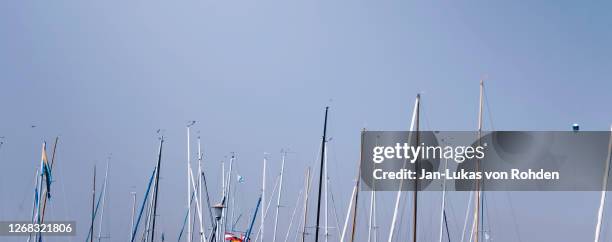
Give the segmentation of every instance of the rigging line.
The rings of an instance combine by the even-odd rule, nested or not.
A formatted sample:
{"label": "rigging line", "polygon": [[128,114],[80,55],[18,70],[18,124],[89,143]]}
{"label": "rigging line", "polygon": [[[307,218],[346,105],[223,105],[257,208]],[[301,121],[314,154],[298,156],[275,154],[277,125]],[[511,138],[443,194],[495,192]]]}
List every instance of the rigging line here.
{"label": "rigging line", "polygon": [[[332,174],[336,177],[340,177],[340,174],[338,174],[338,171],[340,171],[339,164],[337,157],[337,153],[328,151],[335,150],[334,145],[333,147],[334,142],[328,142],[330,145],[328,149],[326,149],[326,152],[331,153],[331,160],[335,169],[331,171],[334,173]],[[341,227],[338,225],[340,224],[337,211],[337,206],[336,206],[332,190],[331,182],[329,182],[328,187],[330,191],[330,196],[332,200],[333,211],[334,213],[336,224],[336,229],[338,238],[339,237],[341,236]],[[329,171],[328,173],[328,179],[329,177]]]}
{"label": "rigging line", "polygon": [[[191,226],[191,231],[195,231],[196,217],[198,216],[193,216]],[[190,235],[191,239],[192,242],[194,238],[194,234],[197,234],[192,232]],[[197,205],[191,205],[195,207]]]}
{"label": "rigging line", "polygon": [[[58,180],[58,182],[61,182],[62,195],[63,199],[63,203],[64,215],[64,219],[67,221],[69,217],[71,218],[73,217],[72,214],[68,214],[70,210],[71,213],[73,211],[66,208],[68,201],[66,198],[65,185],[66,184],[62,181],[64,180]],[[58,169],[58,175],[62,176],[64,174],[61,169]],[[68,240],[71,242],[72,242],[72,236],[68,236]]]}
{"label": "rigging line", "polygon": [[470,191],[468,197],[468,201],[466,210],[464,223],[462,231],[461,242],[464,242],[466,237],[465,235],[467,231],[468,222],[470,215],[469,217],[469,213],[472,207],[473,193],[475,191],[471,190]]}
{"label": "rigging line", "polygon": [[[493,227],[491,221],[492,221],[490,217],[491,215],[491,209],[489,204],[487,207],[487,223],[489,232],[489,236],[490,238],[493,233]],[[490,193],[489,195],[491,195]]]}
{"label": "rigging line", "polygon": [[[295,235],[293,241],[299,241],[298,238],[298,236],[302,234],[300,228],[302,228],[303,222],[303,216],[302,216],[296,227],[296,230]],[[306,196],[307,191],[306,193],[305,191],[304,195]],[[288,235],[290,232],[292,231],[288,231]],[[303,211],[303,210],[304,209],[300,210]]]}
{"label": "rigging line", "polygon": [[211,225],[212,226],[214,226],[214,221],[212,212],[211,207],[209,192],[206,179],[205,171],[201,171],[203,172],[200,174],[202,181],[201,183],[204,188],[204,191],[206,199],[208,210],[209,217]]}
{"label": "rigging line", "polygon": [[421,102],[420,105],[421,107],[419,111],[420,111],[420,115],[424,116],[425,122],[425,126],[427,126],[423,128],[426,128],[420,131],[431,130],[432,130],[432,126],[428,115],[428,109],[422,104],[426,104],[426,102]]}
{"label": "rigging line", "polygon": [[132,233],[131,242],[133,242],[136,236],[142,215],[143,211],[146,207],[146,202],[149,196],[150,188],[156,170],[157,168],[156,166],[151,176],[148,183],[146,191],[143,198],[143,201],[140,207],[139,214],[134,226]]}
{"label": "rigging line", "polygon": [[499,224],[495,224],[491,222],[492,221],[491,216],[495,218],[496,217],[500,217],[501,211],[498,205],[500,204],[498,200],[499,200],[498,196],[502,194],[498,192],[494,193],[489,193],[491,196],[489,203],[489,212],[490,214],[486,217],[489,221],[488,223],[489,227],[489,232],[490,230],[492,235],[493,231],[498,231],[494,229],[493,230],[493,225],[497,226]]}
{"label": "rigging line", "polygon": [[[269,199],[269,201],[267,201],[267,206],[266,204],[262,204],[263,207],[262,208],[263,215],[262,215],[264,219],[267,218],[268,213],[271,203],[273,199]],[[271,198],[275,193],[278,186],[279,176],[277,176],[275,181],[274,184],[275,184],[273,188],[272,193],[270,194]],[[255,238],[255,242],[259,241],[259,238],[261,230],[263,225],[261,223],[256,234]]]}
{"label": "rigging line", "polygon": [[[603,240],[601,241],[610,241],[606,239],[608,238],[608,229],[604,229],[606,230],[603,230],[602,234],[602,238]],[[604,221],[604,224],[610,224],[608,223]],[[605,225],[607,226],[603,226],[605,227],[609,227],[609,225]]]}
{"label": "rigging line", "polygon": [[331,188],[331,183],[329,186],[328,184],[330,191],[330,195],[332,202],[333,211],[336,223],[336,231],[339,231],[340,225],[339,227],[339,223],[337,209],[335,202],[334,195],[333,197],[333,192]]}
{"label": "rigging line", "polygon": [[300,190],[298,193],[298,195],[296,201],[288,227],[284,242],[287,242],[289,238],[291,231],[292,227],[296,212],[297,212],[303,191],[304,190]]}
{"label": "rigging line", "polygon": [[453,204],[450,200],[451,196],[448,197],[448,202],[450,214],[451,220],[453,221],[452,225],[453,224],[455,230],[458,231],[460,230],[457,220],[457,217],[455,213],[455,208],[454,210]]}
{"label": "rigging line", "polygon": [[481,204],[480,210],[481,218],[479,218],[479,220],[481,231],[476,231],[477,234],[480,233],[479,239],[481,237],[484,237],[485,231],[485,218],[487,218],[487,223],[488,221],[488,214],[485,214],[485,193],[483,192],[485,189],[485,185],[483,182],[481,185]]}
{"label": "rigging line", "polygon": [[[184,217],[182,226],[180,232],[179,231],[178,241],[180,241],[181,237],[182,237],[187,220],[188,214],[186,213]],[[195,192],[192,192],[191,197],[192,198],[190,198],[193,203]]]}
{"label": "rigging line", "polygon": [[495,130],[494,126],[493,121],[490,105],[487,94],[488,93],[483,91],[484,101],[485,99],[485,105],[487,109],[488,116],[491,128],[491,130]]}
{"label": "rigging line", "polygon": [[444,209],[443,213],[444,217],[442,218],[444,218],[444,222],[446,229],[446,231],[448,242],[451,242],[449,228],[448,229],[448,224],[447,219],[446,212]]}
{"label": "rigging line", "polygon": [[[24,191],[22,197],[19,207],[19,211],[17,211],[17,215],[19,215],[19,212],[22,212],[24,208],[24,205],[26,201],[31,194],[31,192],[30,188],[33,186],[38,187],[38,179],[34,180],[34,183],[24,183],[25,185],[26,186],[19,191]],[[36,172],[36,177],[38,177],[38,173],[39,171],[37,167]],[[28,211],[28,215],[30,212],[31,211]],[[22,217],[20,216],[15,216],[18,217]]]}
{"label": "rigging line", "polygon": [[[448,242],[452,241],[451,240],[450,233],[448,226],[448,219],[446,215],[446,208],[448,207],[451,212],[451,215],[454,215],[454,211],[452,207],[452,203],[450,200],[450,194],[451,193],[447,194],[445,198],[446,200],[444,208],[442,211],[444,225],[446,228],[446,237],[448,238]],[[445,144],[443,145],[449,145],[449,143],[445,140],[444,139],[440,142],[443,143]],[[457,223],[455,223],[455,227],[458,231]]]}
{"label": "rigging line", "polygon": [[510,197],[509,192],[505,192],[507,200],[508,200],[510,211],[512,218],[514,226],[515,231],[519,242],[522,242],[522,240],[520,236],[518,224],[516,218],[514,211],[513,205]]}
{"label": "rigging line", "polygon": [[[403,228],[404,216],[406,214],[406,210],[408,206],[408,196],[404,196],[400,204],[401,204],[405,202],[405,206],[402,206],[402,208],[400,216],[398,221],[399,223],[397,228],[397,232],[398,236],[396,241],[404,241],[403,237],[403,233],[401,233],[401,228]],[[410,230],[407,230],[407,237],[409,237]]]}

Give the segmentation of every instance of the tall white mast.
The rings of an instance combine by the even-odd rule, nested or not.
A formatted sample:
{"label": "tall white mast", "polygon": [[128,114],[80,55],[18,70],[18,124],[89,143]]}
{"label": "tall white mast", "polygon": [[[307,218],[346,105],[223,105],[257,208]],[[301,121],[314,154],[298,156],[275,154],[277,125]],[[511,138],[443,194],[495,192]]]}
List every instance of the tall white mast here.
{"label": "tall white mast", "polygon": [[[480,180],[476,180],[476,204],[474,214],[475,228],[474,233],[474,242],[479,242],[479,232],[480,228],[479,223],[480,218],[481,194]],[[478,125],[478,141],[480,146],[480,142],[482,132],[483,122],[482,120],[483,116],[483,112],[484,90],[484,84],[482,79],[480,82],[480,95],[479,102]],[[476,172],[480,172],[480,160],[476,160]]]}
{"label": "tall white mast", "polygon": [[226,194],[225,191],[226,193],[225,178],[226,180],[225,165],[225,161],[223,160],[221,160],[221,171],[222,181],[221,183],[222,187],[221,192],[222,198],[224,198]]}
{"label": "tall white mast", "polygon": [[[442,185],[442,200],[440,216],[440,221],[439,238],[439,242],[442,242],[443,236],[444,220],[445,210],[445,206],[446,186],[446,178],[445,178]],[[448,167],[448,159],[445,159],[444,171],[445,173]]]}
{"label": "tall white mast", "polygon": [[378,234],[377,215],[377,206],[376,193],[374,193],[373,206],[373,220],[372,224],[373,236],[373,242],[378,242]]}
{"label": "tall white mast", "polygon": [[[228,204],[230,204],[229,199],[230,194],[231,196],[231,176],[233,167],[234,159],[235,161],[235,157],[232,153],[232,155],[229,162],[229,169],[227,175],[227,179],[225,179],[226,184],[225,187],[226,191],[225,192],[225,196],[228,202]],[[227,206],[223,211],[223,216],[222,221],[223,227],[223,234],[225,234],[227,225],[227,217],[229,206]],[[233,208],[231,208],[232,210],[233,212]]]}
{"label": "tall white mast", "polygon": [[[357,191],[357,182],[355,182],[352,193],[350,199],[349,205],[347,209],[345,220],[342,231],[340,242],[344,242],[344,239],[346,235],[346,231],[348,227],[348,224],[350,217],[352,209],[354,198]],[[355,178],[358,179],[359,179],[359,177]]]}
{"label": "tall white mast", "polygon": [[305,180],[305,187],[304,206],[304,213],[302,227],[303,225],[302,232],[302,237],[301,242],[305,242],[308,213],[308,203],[310,187],[310,182],[311,178],[310,173],[311,168],[309,166],[306,171]]}
{"label": "tall white mast", "polygon": [[[198,197],[199,196],[194,196],[195,198],[196,206],[196,211],[198,216],[200,231],[203,231],[203,226],[202,222],[203,218],[202,214],[201,205],[200,207],[201,202]],[[197,188],[195,187],[197,183],[194,179],[191,171],[190,173],[190,177],[192,185],[192,188],[194,192],[197,191]],[[203,232],[201,232],[200,235],[200,241],[206,241],[206,238]]]}
{"label": "tall white mast", "polygon": [[[392,242],[393,241],[394,231],[397,219],[397,217],[399,210],[399,205],[401,198],[402,194],[402,190],[403,182],[404,181],[400,182],[396,198],[393,215],[390,229],[388,238],[388,242]],[[418,108],[420,103],[420,95],[417,95],[413,110],[412,119],[409,131],[413,131],[415,125],[418,112]],[[404,167],[406,166],[407,160],[406,161],[405,159],[403,168]],[[411,142],[412,138],[413,137],[410,137],[407,139]],[[410,136],[413,134],[411,133],[410,132]]]}
{"label": "tall white mast", "polygon": [[[265,206],[263,204],[260,206],[264,206],[264,207],[261,208],[266,210],[264,212],[263,214],[264,218],[267,218],[267,215],[270,210],[269,210],[272,205],[272,199],[270,199]],[[273,189],[270,194],[275,194],[278,186],[278,177],[276,177],[276,179],[273,184],[274,184]],[[259,228],[257,231],[258,231],[255,237],[255,242],[259,241],[260,237],[261,228],[261,224]]]}
{"label": "tall white mast", "polygon": [[[266,182],[266,170],[267,158],[265,154],[264,155],[263,163],[262,180],[262,204],[266,205],[266,196],[265,192]],[[265,242],[264,236],[265,218],[265,214],[267,209],[262,209],[261,214],[261,223],[260,234],[263,242],[264,240]]]}
{"label": "tall white mast", "polygon": [[[223,203],[224,207],[225,207],[225,198],[226,192],[225,194],[226,189],[225,184],[225,160],[221,160],[221,187],[221,196],[223,200],[224,204]],[[216,240],[223,241],[222,234],[222,219],[219,219],[217,223],[217,233]],[[221,212],[221,217],[224,214],[226,209],[224,208]]]}
{"label": "tall white mast", "polygon": [[276,242],[277,228],[278,222],[278,218],[280,205],[282,192],[283,178],[284,169],[286,154],[288,153],[285,151],[283,151],[282,158],[281,168],[279,182],[279,190],[277,198],[276,210],[274,226],[273,238],[273,242]]}
{"label": "tall white mast", "polygon": [[[202,211],[202,174],[202,160],[201,143],[201,139],[198,131],[197,143],[198,145],[198,172],[197,177],[198,177],[197,181],[198,193],[198,207],[199,211]],[[200,228],[200,242],[204,242],[205,238],[203,228],[203,219],[201,215],[201,213],[199,218]]]}
{"label": "tall white mast", "polygon": [[372,181],[372,188],[370,200],[369,218],[368,227],[368,242],[371,242],[372,237],[372,233],[375,228],[375,211],[376,193],[375,188],[374,181]]}
{"label": "tall white mast", "polygon": [[600,204],[598,212],[597,225],[596,223],[595,237],[594,241],[599,242],[600,238],[601,226],[603,218],[605,202],[606,195],[607,191],[607,187],[609,172],[612,153],[612,125],[611,127],[611,134],[608,148],[608,152],[607,157],[605,163],[605,167],[603,179],[602,184],[602,191],[600,200]]}
{"label": "tall white mast", "polygon": [[190,176],[191,172],[190,157],[190,128],[194,123],[195,125],[195,121],[192,121],[188,123],[187,128],[187,182],[188,180],[187,189],[187,206],[188,210],[187,223],[188,221],[187,228],[187,242],[191,242],[191,233],[192,235],[191,226],[191,181]]}

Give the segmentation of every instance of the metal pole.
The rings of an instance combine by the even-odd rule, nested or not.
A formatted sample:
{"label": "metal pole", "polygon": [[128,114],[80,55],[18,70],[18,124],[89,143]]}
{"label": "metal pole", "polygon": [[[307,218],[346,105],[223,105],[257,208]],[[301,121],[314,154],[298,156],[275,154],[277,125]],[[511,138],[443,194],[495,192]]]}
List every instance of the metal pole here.
{"label": "metal pole", "polygon": [[[476,184],[476,202],[474,218],[475,222],[474,238],[474,242],[479,242],[479,234],[480,226],[479,222],[480,218],[480,210],[481,196],[480,185],[481,181],[477,179]],[[480,95],[479,102],[478,125],[478,143],[480,147],[480,143],[482,128],[483,106],[484,84],[482,80],[480,82]],[[480,159],[477,158],[475,168],[476,166],[476,172],[480,172]]]}
{"label": "metal pole", "polygon": [[305,242],[306,232],[306,228],[308,219],[308,204],[310,188],[311,177],[310,173],[311,169],[309,166],[306,171],[306,176],[305,174],[306,180],[305,194],[304,201],[304,211],[303,222],[302,227],[303,225],[302,232],[302,238],[301,242]]}
{"label": "metal pole", "polygon": [[[444,179],[442,186],[442,199],[441,210],[440,221],[439,238],[439,242],[442,242],[443,237],[443,233],[445,214],[445,209],[446,189],[446,179]],[[445,173],[448,165],[448,159],[445,159],[444,171]]]}
{"label": "metal pole", "polygon": [[[98,241],[102,240],[101,239],[102,228],[104,211],[106,197],[108,181],[107,182],[109,168],[110,156],[107,161],[105,175],[102,193],[102,205],[101,210],[99,227],[98,236]],[[93,234],[90,236],[94,236]]]}
{"label": "metal pole", "polygon": [[[229,169],[227,175],[226,183],[225,190],[226,188],[225,196],[228,200],[231,195],[231,181],[232,177],[231,176],[233,168],[233,164],[235,159],[235,157],[233,154],[229,162]],[[228,206],[224,209],[223,210],[222,225],[223,231],[224,235],[227,229],[227,219],[228,211],[230,206]],[[228,201],[228,205],[233,205],[233,204]],[[233,212],[233,208],[231,208],[232,210]]]}
{"label": "metal pole", "polygon": [[[418,182],[418,177],[414,181],[414,188],[413,195],[414,193],[413,206],[413,238],[412,242],[417,242],[417,233],[418,211],[418,191],[419,187]],[[415,145],[419,145],[419,131],[420,101],[419,104],[416,108],[417,108],[415,125],[416,133],[416,140]],[[419,176],[418,175],[420,171],[419,165],[421,161],[417,159],[415,163],[415,168],[417,176]],[[417,96],[420,97],[420,94]]]}
{"label": "metal pole", "polygon": [[[367,242],[371,242],[372,236],[373,224],[374,218],[374,214],[375,210],[374,209],[375,205],[376,193],[375,184],[373,180],[372,185],[372,189],[370,199],[369,219],[368,226],[368,238]],[[366,130],[362,130],[362,141],[363,139],[364,131]],[[363,147],[362,150],[363,152]]]}
{"label": "metal pole", "polygon": [[[355,201],[355,205],[353,209],[353,222],[352,227],[351,240],[349,241],[353,242],[355,239],[357,217],[358,199],[360,182],[361,164],[362,153],[364,148],[362,142],[362,145],[360,153],[360,158],[358,162],[358,171],[356,185]],[[362,129],[361,136],[362,134],[362,141],[363,139],[363,135],[365,135],[365,129]]]}
{"label": "metal pole", "polygon": [[[151,235],[151,241],[154,242],[155,234],[156,217],[157,215],[156,210],[157,212],[157,207],[159,188],[159,180],[161,167],[161,163],[163,144],[164,140],[163,135],[160,140],[160,142],[158,156],[155,186],[153,202],[153,213]],[[191,171],[190,174],[191,176]]]}
{"label": "metal pole", "polygon": [[90,235],[91,233],[90,242],[93,242],[94,227],[95,215],[94,211],[95,209],[95,200],[96,174],[96,167],[94,164],[93,180],[92,199],[92,205],[91,220]]}
{"label": "metal pole", "polygon": [[[325,152],[324,157],[324,188],[325,192],[324,199],[325,199],[324,208],[325,213],[324,216],[325,225],[324,234],[324,242],[328,242],[329,231],[328,220],[328,198],[329,192],[328,187],[329,183],[328,168],[327,152]],[[328,143],[323,144],[326,146],[327,144]]]}
{"label": "metal pole", "polygon": [[601,229],[601,226],[603,218],[605,203],[609,173],[611,159],[612,153],[612,125],[611,128],[611,134],[608,149],[608,153],[607,158],[605,162],[605,166],[604,175],[602,183],[602,190],[599,209],[598,212],[595,235],[595,242],[599,242]]}
{"label": "metal pole", "polygon": [[132,241],[133,240],[132,235],[133,237],[132,232],[134,228],[134,224],[136,205],[136,192],[131,192],[133,198],[132,205],[131,223],[130,230],[130,241]]}
{"label": "metal pole", "polygon": [[188,223],[187,228],[187,242],[191,242],[192,235],[191,226],[191,185],[190,174],[191,170],[190,161],[190,128],[195,122],[194,120],[187,125],[187,180],[187,208],[188,212],[187,219]]}
{"label": "metal pole", "polygon": [[277,198],[276,210],[274,226],[273,238],[273,242],[276,242],[277,228],[278,222],[278,218],[280,206],[282,192],[283,178],[285,160],[287,152],[283,152],[281,166],[279,185],[279,192]]}
{"label": "metal pole", "polygon": [[[202,175],[201,177],[202,171],[201,169],[202,165],[202,159],[201,144],[201,140],[199,134],[197,138],[198,148],[198,178],[197,182],[198,188],[198,194],[199,200],[198,205],[200,209],[201,212],[202,210],[202,183]],[[199,218],[200,228],[200,241],[203,242],[205,241],[205,237],[203,229],[203,224],[202,226],[203,221],[202,217]]]}
{"label": "metal pole", "polygon": [[[262,180],[262,204],[266,205],[266,192],[265,194],[266,188],[265,190],[266,184],[266,167],[267,159],[265,155],[264,154],[263,164],[263,168],[262,175],[263,173]],[[263,241],[265,241],[264,237],[265,219],[265,213],[267,209],[266,207],[266,209],[262,209],[261,220],[261,228],[260,232],[262,240]]]}
{"label": "metal pole", "polygon": [[[404,183],[402,180],[399,185],[397,193],[395,202],[394,211],[392,218],[391,226],[389,231],[388,242],[392,242],[394,237],[394,232],[397,219],[397,217],[399,209],[399,204],[401,200],[402,194],[402,187]],[[416,100],[414,106],[410,130],[411,131],[413,131],[417,117],[418,108],[420,100],[420,95],[417,95]],[[407,160],[405,160],[403,166],[404,167],[406,167]],[[411,136],[407,139],[410,141],[412,139]],[[411,133],[410,135],[412,135],[412,132]]]}
{"label": "metal pole", "polygon": [[316,216],[315,237],[315,242],[318,242],[319,238],[319,228],[321,204],[321,197],[323,181],[324,162],[325,150],[326,137],[327,125],[327,120],[329,107],[325,107],[325,117],[324,121],[323,134],[321,144],[321,160],[320,164],[319,181],[318,191],[317,212]]}

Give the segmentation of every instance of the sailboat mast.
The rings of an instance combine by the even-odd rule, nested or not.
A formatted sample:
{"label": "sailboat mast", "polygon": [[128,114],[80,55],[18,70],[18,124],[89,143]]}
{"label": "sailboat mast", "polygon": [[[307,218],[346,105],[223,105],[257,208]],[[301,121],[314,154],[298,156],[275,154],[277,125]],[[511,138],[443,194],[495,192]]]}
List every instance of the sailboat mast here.
{"label": "sailboat mast", "polygon": [[608,150],[607,158],[605,162],[605,166],[604,175],[602,183],[602,190],[599,208],[594,241],[599,242],[600,234],[601,230],[601,226],[603,218],[605,204],[605,200],[607,191],[607,186],[609,174],[610,165],[612,153],[612,125],[610,130],[611,132]]}
{"label": "sailboat mast", "polygon": [[162,136],[160,140],[157,165],[155,182],[155,186],[153,204],[153,213],[151,235],[151,241],[153,242],[155,237],[155,232],[157,204],[158,200],[159,186],[159,181],[161,166],[162,149],[163,147],[164,137]]}
{"label": "sailboat mast", "polygon": [[[98,237],[98,241],[102,240],[101,239],[102,228],[102,224],[104,212],[106,198],[108,181],[109,164],[111,159],[110,156],[107,160],[106,168],[103,186],[102,192],[101,197],[102,195],[102,200],[100,217],[99,222],[100,220],[99,226]],[[94,236],[93,234],[90,236]]]}
{"label": "sailboat mast", "polygon": [[262,209],[261,220],[261,225],[260,232],[262,240],[263,241],[265,241],[264,237],[265,217],[267,210],[266,201],[265,197],[266,195],[265,190],[266,192],[266,172],[267,158],[264,154],[263,164],[262,179],[262,203],[265,207],[265,209]]}
{"label": "sailboat mast", "polygon": [[[372,190],[370,196],[369,220],[368,225],[368,238],[367,242],[371,242],[372,240],[372,233],[374,229],[374,237],[375,237],[374,241],[376,241],[376,237],[375,226],[376,228],[375,220],[376,214],[375,216],[376,210],[375,211],[376,203],[376,192],[375,181],[372,181]],[[365,129],[363,129],[362,132],[362,139],[363,141],[363,137]],[[363,147],[362,149],[361,153],[362,151],[363,153]]]}
{"label": "sailboat mast", "polygon": [[[446,188],[446,179],[444,179],[442,186],[442,199],[441,210],[440,221],[439,238],[439,242],[442,242],[443,236],[443,227],[445,219],[445,212]],[[447,170],[448,164],[448,159],[445,159],[444,172]]]}
{"label": "sailboat mast", "polygon": [[372,225],[373,218],[373,212],[375,196],[375,192],[371,190],[369,215],[368,226],[368,238],[367,242],[371,242],[372,232],[373,223]]}
{"label": "sailboat mast", "polygon": [[[373,213],[372,211],[373,216],[372,221],[373,239],[374,242],[378,242],[378,234],[377,215],[377,205],[376,192],[374,192],[373,195]],[[373,183],[373,189],[375,189],[375,183]]]}
{"label": "sailboat mast", "polygon": [[279,185],[279,192],[277,197],[276,212],[274,226],[273,238],[273,242],[277,241],[276,240],[277,231],[278,219],[280,204],[282,192],[283,178],[284,168],[287,151],[283,151],[282,158]]}
{"label": "sailboat mast", "polygon": [[[202,210],[202,174],[202,160],[201,143],[201,139],[199,133],[197,138],[198,150],[198,179],[197,181],[198,193],[199,200],[198,205],[201,212]],[[200,241],[203,241],[204,232],[202,223],[203,223],[203,218],[201,217],[199,218],[200,228]]]}
{"label": "sailboat mast", "polygon": [[[329,183],[328,168],[327,151],[326,151],[324,157],[324,188],[325,192],[324,197],[325,200],[324,205],[324,228],[325,226],[324,233],[324,242],[328,242],[329,231],[328,218],[329,214],[328,211],[328,201],[329,191],[328,189]],[[323,144],[326,146],[327,144],[328,143]],[[325,150],[327,150],[327,146],[326,148]]]}
{"label": "sailboat mast", "polygon": [[306,171],[305,180],[305,188],[304,207],[304,211],[303,222],[302,227],[303,225],[302,232],[302,238],[301,242],[305,242],[306,230],[308,214],[308,203],[309,197],[311,176],[310,173],[311,169],[309,166]]}
{"label": "sailboat mast", "polygon": [[357,217],[358,200],[360,181],[360,177],[359,177],[361,170],[361,160],[360,158],[359,163],[358,174],[356,183],[355,188],[355,195],[354,199],[353,216],[352,227],[351,240],[349,241],[353,242],[355,238],[356,227]]}
{"label": "sailboat mast", "polygon": [[130,235],[130,241],[132,241],[133,240],[132,236],[132,232],[134,229],[134,222],[136,210],[136,192],[131,192],[132,196],[132,211],[131,218]]}
{"label": "sailboat mast", "polygon": [[[475,219],[474,242],[479,242],[479,234],[480,226],[479,222],[480,218],[481,194],[480,180],[476,180],[476,191],[475,196],[476,200],[475,213],[474,219]],[[482,131],[483,122],[482,124],[483,110],[484,85],[483,80],[482,79],[480,82],[479,112],[478,115],[478,145],[481,146],[481,140],[480,142]],[[476,166],[476,172],[480,172],[480,159],[477,158],[475,168]]]}
{"label": "sailboat mast", "polygon": [[206,197],[207,207],[208,207],[209,217],[211,225],[215,225],[214,221],[212,209],[210,202],[210,198],[207,185],[205,173],[203,171],[200,175],[202,179],[202,184],[204,187],[204,193]]}
{"label": "sailboat mast", "polygon": [[[42,219],[44,216],[44,210],[45,206],[41,203],[41,199],[43,199],[45,204],[46,202],[47,194],[45,193],[49,191],[44,190],[46,192],[43,192],[43,185],[45,175],[47,168],[45,163],[47,162],[46,153],[46,142],[43,142],[41,158],[41,163],[40,167],[41,171],[40,176],[40,187],[37,205],[37,221],[39,224],[43,222]],[[38,232],[35,237],[36,241],[41,241],[42,233]],[[41,209],[42,206],[42,211]]]}
{"label": "sailboat mast", "polygon": [[[368,231],[368,237],[367,242],[371,242],[373,226],[375,226],[374,223],[373,225],[375,209],[374,211],[375,206],[376,194],[375,181],[372,181],[372,190],[370,196],[370,205],[369,212]],[[366,129],[362,130],[362,139],[363,141],[364,130]],[[363,148],[362,146],[362,151],[360,152],[363,152]]]}
{"label": "sailboat mast", "polygon": [[94,227],[95,215],[95,197],[96,179],[96,167],[94,164],[93,177],[93,181],[92,196],[92,200],[91,221],[90,234],[93,236],[90,236],[90,242],[93,242]]}
{"label": "sailboat mast", "polygon": [[[233,204],[233,203],[229,202],[232,200],[229,200],[231,195],[231,182],[232,178],[231,176],[233,168],[233,164],[236,158],[233,152],[229,162],[229,170],[228,170],[225,188],[226,190],[224,198],[225,197],[226,197],[228,201],[228,205],[232,205],[231,206],[227,206],[224,210],[223,208],[222,225],[223,233],[224,235],[227,230],[227,221],[228,211]],[[234,208],[232,206],[231,210],[233,211]]]}
{"label": "sailboat mast", "polygon": [[329,107],[325,107],[325,116],[324,121],[323,134],[321,142],[321,157],[319,177],[318,195],[317,208],[316,220],[315,235],[315,242],[319,242],[319,228],[321,204],[321,197],[323,181],[323,174],[325,153],[325,149],[327,125],[327,120]]}
{"label": "sailboat mast", "polygon": [[[412,238],[413,238],[412,242],[417,242],[417,233],[418,211],[418,191],[419,187],[418,182],[418,178],[414,180],[414,188],[413,195],[414,193],[413,206],[413,234]],[[419,145],[419,131],[420,101],[418,106],[417,104],[416,111],[416,122],[415,120],[416,140],[415,145]],[[415,169],[417,173],[415,174],[419,174],[420,170],[419,165],[421,161],[422,160],[417,160],[415,163]],[[420,98],[420,94],[417,94],[417,98],[421,99]]]}
{"label": "sailboat mast", "polygon": [[188,212],[187,219],[188,224],[187,225],[187,242],[191,242],[192,235],[191,218],[191,184],[190,175],[191,171],[190,160],[190,128],[195,122],[194,120],[187,125],[187,177],[186,175],[187,181],[187,208]]}
{"label": "sailboat mast", "polygon": [[[391,226],[389,231],[388,242],[392,242],[393,241],[396,222],[398,217],[399,205],[401,200],[402,194],[402,188],[404,183],[402,180],[399,185],[396,197],[392,219]],[[409,131],[415,131],[414,130],[414,128],[417,117],[418,108],[420,101],[420,93],[416,98],[413,111],[411,123]],[[409,141],[412,139],[411,134],[412,136],[412,132],[410,132],[408,139]],[[403,166],[405,168],[407,164],[407,160],[405,160]]]}
{"label": "sailboat mast", "polygon": [[[356,183],[355,188],[355,198],[354,202],[355,206],[353,208],[353,215],[351,239],[350,241],[353,242],[355,238],[356,229],[357,215],[358,202],[359,190],[360,183],[361,165],[361,160],[363,156],[363,151],[364,147],[363,146],[363,142],[362,142],[360,152],[360,158],[358,162],[358,170]],[[365,134],[365,129],[362,129],[361,136],[361,140],[363,140],[363,138]]]}
{"label": "sailboat mast", "polygon": [[[350,217],[354,201],[354,197],[357,191],[357,180],[355,180],[355,184],[354,184],[352,193],[350,197],[350,201],[348,206],[344,223],[341,236],[340,238],[340,242],[344,242],[344,239],[346,235],[346,231],[348,227],[348,224]],[[359,174],[357,174],[356,179],[359,179]]]}

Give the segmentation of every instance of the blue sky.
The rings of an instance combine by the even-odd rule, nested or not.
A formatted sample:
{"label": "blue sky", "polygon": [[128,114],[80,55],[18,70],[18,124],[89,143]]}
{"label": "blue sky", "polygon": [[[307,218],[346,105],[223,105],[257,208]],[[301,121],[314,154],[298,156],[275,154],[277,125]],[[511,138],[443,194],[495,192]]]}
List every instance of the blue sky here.
{"label": "blue sky", "polygon": [[[488,105],[485,128],[499,130],[566,130],[576,121],[586,130],[607,130],[611,122],[612,22],[607,1],[447,1],[436,3],[425,1],[262,1],[103,1],[99,2],[67,1],[2,1],[0,8],[0,135],[7,138],[0,151],[0,219],[26,219],[31,205],[31,189],[42,141],[61,135],[58,158],[57,195],[51,211],[56,218],[75,218],[83,228],[87,226],[91,172],[94,163],[103,168],[106,157],[112,152],[108,223],[112,239],[127,239],[131,190],[142,194],[156,155],[156,129],[166,129],[167,143],[161,189],[162,228],[171,239],[177,235],[185,199],[185,122],[198,119],[195,129],[201,130],[207,167],[212,179],[230,152],[238,153],[238,171],[246,177],[241,204],[247,213],[257,200],[263,151],[272,153],[270,173],[278,172],[280,148],[288,148],[294,152],[288,159],[286,204],[291,207],[302,184],[303,169],[317,158],[324,106],[331,105],[330,124],[330,169],[338,211],[345,211],[358,158],[359,130],[407,130],[415,94],[423,93],[423,129],[472,130],[476,127],[479,79],[485,77]],[[582,241],[592,238],[598,193],[511,194],[522,241]],[[503,193],[493,197],[501,211],[491,218],[492,235],[496,241],[516,241]],[[452,196],[458,218],[452,223],[461,228],[466,197],[459,194]],[[437,232],[436,219],[422,223],[423,237]],[[438,193],[423,197],[437,204]],[[381,211],[379,220],[390,216],[390,211]],[[435,205],[422,210],[435,212]],[[386,229],[381,228],[381,238],[386,237]]]}

